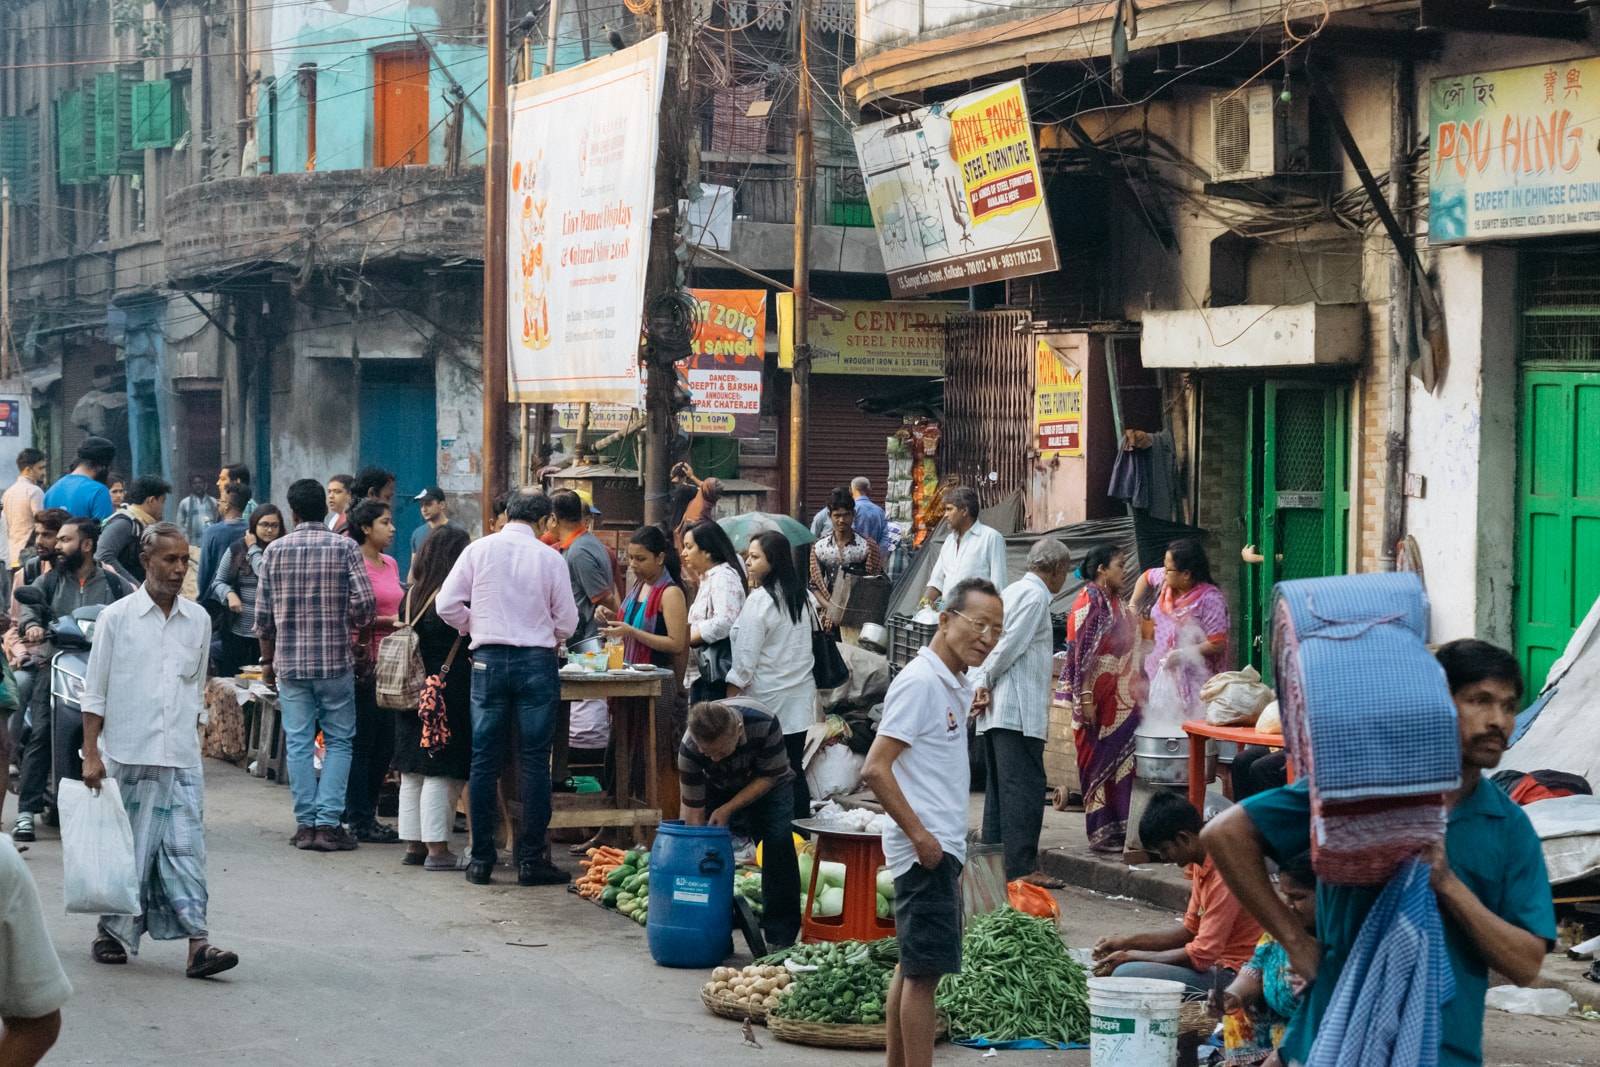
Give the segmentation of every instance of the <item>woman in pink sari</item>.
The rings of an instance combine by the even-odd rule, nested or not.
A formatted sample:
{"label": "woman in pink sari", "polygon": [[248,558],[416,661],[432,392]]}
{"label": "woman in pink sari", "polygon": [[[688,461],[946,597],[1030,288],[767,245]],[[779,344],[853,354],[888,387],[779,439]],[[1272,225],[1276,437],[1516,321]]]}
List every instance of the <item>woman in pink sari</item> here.
{"label": "woman in pink sari", "polygon": [[1202,717],[1199,690],[1211,676],[1228,669],[1230,619],[1225,595],[1212,581],[1208,558],[1199,540],[1186,539],[1171,543],[1164,557],[1164,567],[1147,570],[1135,583],[1132,604],[1141,613],[1153,593],[1155,601],[1148,612],[1154,623],[1154,648],[1145,661],[1145,672],[1153,687],[1163,670],[1170,671],[1186,719]]}
{"label": "woman in pink sari", "polygon": [[1140,722],[1140,708],[1146,686],[1136,660],[1138,629],[1136,617],[1120,596],[1125,578],[1125,556],[1119,547],[1102,543],[1088,551],[1078,572],[1086,581],[1067,616],[1067,660],[1057,687],[1073,707],[1072,726],[1089,843],[1095,851],[1118,852],[1123,851],[1134,775],[1134,734]]}

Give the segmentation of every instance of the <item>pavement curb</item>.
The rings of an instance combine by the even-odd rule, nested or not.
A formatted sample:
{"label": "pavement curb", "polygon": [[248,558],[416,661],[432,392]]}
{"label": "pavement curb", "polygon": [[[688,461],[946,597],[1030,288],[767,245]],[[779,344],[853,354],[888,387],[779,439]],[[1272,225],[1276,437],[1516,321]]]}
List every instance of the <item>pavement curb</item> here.
{"label": "pavement curb", "polygon": [[1062,879],[1070,885],[1108,896],[1126,897],[1163,909],[1180,913],[1186,910],[1190,894],[1187,880],[1174,880],[1153,870],[1129,867],[1118,857],[1103,857],[1058,849],[1048,849],[1041,852],[1040,865],[1044,872]]}

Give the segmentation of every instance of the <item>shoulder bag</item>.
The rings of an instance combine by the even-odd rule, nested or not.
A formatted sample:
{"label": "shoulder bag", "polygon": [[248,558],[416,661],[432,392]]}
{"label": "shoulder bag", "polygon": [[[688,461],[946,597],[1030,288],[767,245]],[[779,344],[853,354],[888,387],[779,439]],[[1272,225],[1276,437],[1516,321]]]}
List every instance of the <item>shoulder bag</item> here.
{"label": "shoulder bag", "polygon": [[436,589],[416,615],[410,614],[410,594],[407,594],[407,616],[398,628],[379,642],[375,668],[376,700],[379,707],[391,710],[408,710],[417,708],[428,676],[420,655],[419,639],[413,624],[428,610],[437,594]]}
{"label": "shoulder bag", "polygon": [[430,751],[443,749],[450,742],[451,736],[446,705],[445,684],[454,660],[461,646],[463,635],[458,634],[439,672],[426,678],[417,705],[417,710],[421,722],[420,747]]}
{"label": "shoulder bag", "polygon": [[[711,684],[725,683],[732,666],[732,646],[731,637],[723,638],[697,646],[694,650],[696,668],[702,681]],[[713,613],[715,613],[715,598],[711,589],[707,589],[706,595],[713,599]]]}
{"label": "shoulder bag", "polygon": [[850,671],[837,647],[834,636],[822,629],[815,610],[808,604],[811,620],[811,640],[813,656],[813,677],[819,691],[833,690],[850,679]]}

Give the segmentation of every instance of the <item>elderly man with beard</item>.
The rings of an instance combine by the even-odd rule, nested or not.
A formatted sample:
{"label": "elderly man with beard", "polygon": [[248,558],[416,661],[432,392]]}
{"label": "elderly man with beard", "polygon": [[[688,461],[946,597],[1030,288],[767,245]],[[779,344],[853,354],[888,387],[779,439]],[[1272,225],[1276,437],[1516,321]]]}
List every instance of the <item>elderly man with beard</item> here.
{"label": "elderly man with beard", "polygon": [[188,939],[187,977],[206,978],[237,966],[238,956],[208,944],[206,854],[203,820],[203,776],[198,735],[210,638],[210,621],[204,609],[178,595],[189,566],[189,545],[180,527],[162,521],[143,530],[140,557],[146,579],[137,591],[100,613],[83,689],[84,750],[83,781],[95,791],[106,777],[115,778],[133,831],[136,871],[140,880],[140,914],[102,916],[90,951],[96,963],[123,964],[137,949],[144,933],[157,940]]}
{"label": "elderly man with beard", "polygon": [[94,558],[101,531],[98,521],[79,517],[63,524],[55,540],[56,565],[30,584],[44,595],[44,606],[22,606],[17,626],[25,643],[39,650],[42,661],[30,693],[30,730],[20,762],[18,813],[12,832],[13,839],[24,842],[36,840],[35,819],[43,813],[51,768],[53,725],[48,663],[54,650],[47,643],[49,627],[56,620],[84,606],[111,604],[130,593],[132,587],[122,578],[97,564]]}
{"label": "elderly man with beard", "polygon": [[[1436,1061],[1442,1067],[1482,1064],[1482,1027],[1490,969],[1523,986],[1534,982],[1556,935],[1552,896],[1539,839],[1524,811],[1482,773],[1497,766],[1513,733],[1523,690],[1520,667],[1512,654],[1486,642],[1468,639],[1447,643],[1436,652],[1457,710],[1462,766],[1460,788],[1451,796],[1446,837],[1426,854],[1441,915],[1455,994],[1442,1007]],[[1202,831],[1200,839],[1235,896],[1287,950],[1293,971],[1309,985],[1276,1054],[1283,1065],[1305,1062],[1356,939],[1382,887],[1317,886],[1317,932],[1310,933],[1272,888],[1263,858],[1269,856],[1281,864],[1306,851],[1311,843],[1309,791],[1305,780],[1252,796],[1218,816]]]}

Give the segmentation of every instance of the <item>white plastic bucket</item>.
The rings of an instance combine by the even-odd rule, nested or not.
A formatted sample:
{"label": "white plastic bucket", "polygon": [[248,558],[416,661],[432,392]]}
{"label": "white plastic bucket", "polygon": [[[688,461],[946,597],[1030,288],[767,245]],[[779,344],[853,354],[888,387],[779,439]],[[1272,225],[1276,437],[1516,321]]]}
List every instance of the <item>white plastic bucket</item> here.
{"label": "white plastic bucket", "polygon": [[1177,1057],[1180,1010],[1186,986],[1176,981],[1134,978],[1097,977],[1088,979],[1091,1067],[1172,1067]]}

